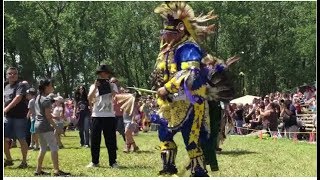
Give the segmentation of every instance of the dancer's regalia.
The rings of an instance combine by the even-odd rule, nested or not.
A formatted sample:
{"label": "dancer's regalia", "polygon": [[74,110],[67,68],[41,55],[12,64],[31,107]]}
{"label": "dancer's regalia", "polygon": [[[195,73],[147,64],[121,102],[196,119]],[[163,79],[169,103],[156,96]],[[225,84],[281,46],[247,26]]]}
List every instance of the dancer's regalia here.
{"label": "dancer's regalia", "polygon": [[[212,133],[211,130],[218,131],[218,123],[212,123],[215,125],[210,127],[209,109],[208,100],[213,101],[218,103],[212,103],[213,108],[217,106],[220,101],[228,101],[233,95],[233,90],[226,75],[227,64],[215,62],[211,68],[204,65],[203,61],[207,55],[198,43],[201,39],[214,31],[214,25],[204,26],[197,25],[216,18],[211,12],[206,15],[195,17],[192,8],[184,2],[165,2],[155,9],[155,13],[160,14],[164,19],[164,28],[162,31],[162,38],[160,50],[155,69],[152,75],[153,81],[154,89],[158,89],[159,95],[158,101],[159,109],[156,113],[150,115],[151,122],[160,124],[159,131],[159,138],[161,142],[160,148],[163,168],[158,174],[173,174],[177,173],[177,169],[175,165],[175,159],[177,152],[177,147],[173,139],[176,132],[181,131],[183,138],[190,160],[189,168],[191,169],[191,176],[199,177],[208,176],[205,165],[208,164],[212,167],[217,166],[214,151],[216,144],[216,139],[218,132]],[[213,148],[213,154],[209,154]],[[213,119],[211,117],[211,124]],[[203,150],[205,150],[205,157]],[[164,96],[163,92],[166,92]]]}

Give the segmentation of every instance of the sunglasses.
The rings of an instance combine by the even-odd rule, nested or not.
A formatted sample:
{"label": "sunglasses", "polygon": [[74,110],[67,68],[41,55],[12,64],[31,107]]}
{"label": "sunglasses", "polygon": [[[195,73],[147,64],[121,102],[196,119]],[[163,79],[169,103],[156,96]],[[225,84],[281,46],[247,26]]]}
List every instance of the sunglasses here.
{"label": "sunglasses", "polygon": [[162,36],[166,34],[178,34],[178,31],[176,30],[169,30],[163,29],[161,30],[160,31],[160,35]]}
{"label": "sunglasses", "polygon": [[17,73],[7,73],[7,75],[17,75]]}

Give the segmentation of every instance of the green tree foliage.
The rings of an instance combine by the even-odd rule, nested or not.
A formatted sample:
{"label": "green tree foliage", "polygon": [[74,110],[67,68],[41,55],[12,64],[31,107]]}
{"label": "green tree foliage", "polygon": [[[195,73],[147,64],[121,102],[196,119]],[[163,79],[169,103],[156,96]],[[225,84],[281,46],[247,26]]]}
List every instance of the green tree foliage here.
{"label": "green tree foliage", "polygon": [[[160,2],[36,2],[11,2],[5,1],[4,7],[5,43],[5,66],[18,66],[23,79],[30,81],[36,86],[36,80],[41,77],[50,77],[55,79],[56,91],[66,96],[71,96],[74,87],[80,84],[89,85],[95,78],[94,70],[100,63],[107,63],[112,67],[115,74],[125,85],[149,88],[148,79],[159,50],[159,33],[162,21],[153,11]],[[208,2],[189,2],[197,14],[204,13],[213,10],[220,18],[214,23],[218,26],[216,33],[206,39],[201,45],[207,52],[224,59],[244,51],[242,59],[233,66],[232,70],[238,95],[245,93],[257,95],[263,95],[269,92],[286,90],[315,80],[316,74],[316,2],[226,2],[210,1]],[[244,72],[244,76],[239,76],[240,72]],[[21,58],[17,62],[17,56]]]}

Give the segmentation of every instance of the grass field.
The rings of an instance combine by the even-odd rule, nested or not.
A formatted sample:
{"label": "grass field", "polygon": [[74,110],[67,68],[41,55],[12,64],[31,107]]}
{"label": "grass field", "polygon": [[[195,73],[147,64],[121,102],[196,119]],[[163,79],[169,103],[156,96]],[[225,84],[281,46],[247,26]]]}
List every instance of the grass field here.
{"label": "grass field", "polygon": [[[210,172],[210,176],[217,177],[316,177],[316,145],[303,142],[294,143],[292,140],[280,139],[276,141],[269,139],[258,139],[254,137],[240,136],[228,136],[224,144],[221,146],[223,150],[218,156],[218,161],[220,170],[216,172]],[[119,169],[112,169],[108,167],[108,159],[107,151],[104,145],[104,140],[102,140],[102,145],[100,153],[100,168],[89,169],[85,167],[91,160],[90,149],[83,148],[79,147],[79,139],[77,131],[67,131],[67,137],[62,137],[65,148],[59,151],[59,159],[61,169],[72,173],[72,176],[79,176],[110,177],[116,176],[123,177],[156,177],[158,172],[162,167],[159,151],[155,149],[159,142],[157,136],[157,132],[141,133],[135,137],[137,143],[141,151],[137,153],[124,154],[122,151],[124,143],[120,136],[118,136],[118,148],[119,146],[118,157]],[[26,169],[16,169],[20,162],[21,157],[19,148],[12,148],[11,150],[15,165],[4,169],[4,176],[25,177],[32,176],[35,169],[38,151],[29,151],[28,156],[28,163],[30,167]],[[176,161],[177,166],[179,170],[179,176],[189,176],[189,172],[183,170],[188,163],[188,159],[186,151],[184,147],[181,134],[180,133],[175,136],[175,140],[178,146],[178,155]],[[50,156],[50,152],[47,152],[44,162],[44,171],[52,171],[52,164]]]}

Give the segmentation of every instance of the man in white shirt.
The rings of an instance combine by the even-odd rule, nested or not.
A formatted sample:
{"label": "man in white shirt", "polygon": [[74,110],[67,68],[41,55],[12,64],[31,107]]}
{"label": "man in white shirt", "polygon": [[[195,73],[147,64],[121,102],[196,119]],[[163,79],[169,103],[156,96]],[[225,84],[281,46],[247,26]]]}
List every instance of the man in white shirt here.
{"label": "man in white shirt", "polygon": [[88,95],[89,104],[93,105],[92,112],[91,146],[91,150],[92,162],[86,167],[98,167],[99,165],[100,146],[101,140],[101,132],[103,131],[106,146],[108,151],[109,159],[109,165],[113,168],[117,168],[118,166],[116,161],[117,157],[116,150],[117,146],[116,137],[116,127],[117,123],[114,112],[112,100],[114,95],[118,92],[117,86],[113,83],[109,83],[109,78],[111,74],[111,71],[107,65],[100,65],[96,72],[98,78],[90,87]]}

